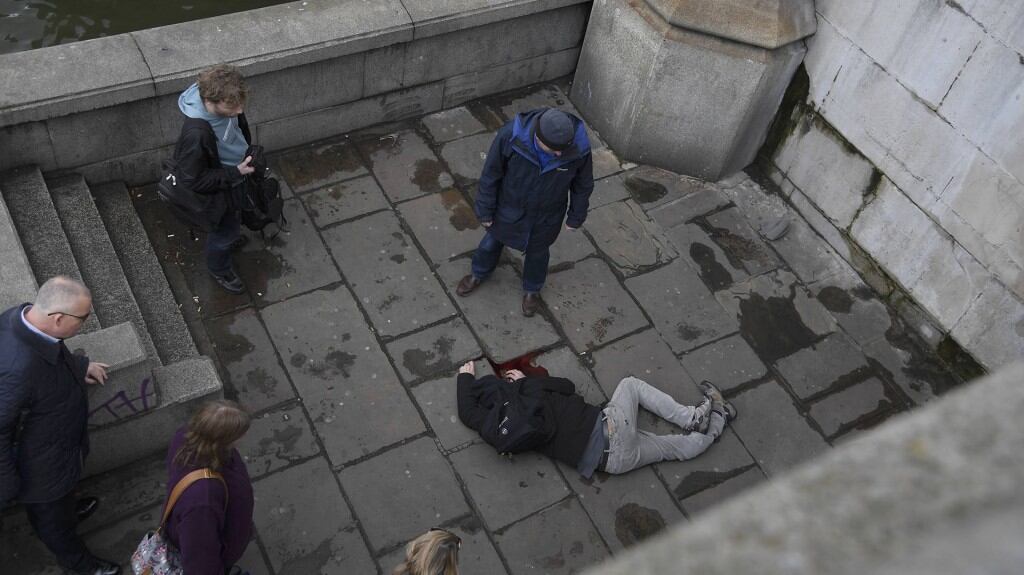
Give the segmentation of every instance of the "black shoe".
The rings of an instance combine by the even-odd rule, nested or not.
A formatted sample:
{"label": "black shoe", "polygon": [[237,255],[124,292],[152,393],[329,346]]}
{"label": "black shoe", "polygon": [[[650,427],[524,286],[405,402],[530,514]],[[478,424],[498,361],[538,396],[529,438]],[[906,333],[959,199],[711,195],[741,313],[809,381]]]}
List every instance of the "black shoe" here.
{"label": "black shoe", "polygon": [[214,272],[210,271],[211,276],[222,288],[230,293],[237,295],[241,294],[245,292],[245,286],[239,277],[232,269],[227,274],[221,275],[215,274]]}
{"label": "black shoe", "polygon": [[456,292],[458,296],[463,297],[467,296],[479,286],[482,282],[471,274],[470,274],[463,277],[459,282],[456,288]]}
{"label": "black shoe", "polygon": [[539,293],[535,292],[528,292],[524,294],[522,302],[522,312],[525,317],[532,317],[537,312],[541,304],[541,299]]}
{"label": "black shoe", "polygon": [[99,501],[97,497],[88,496],[80,498],[76,501],[75,511],[78,521],[83,521],[93,514],[99,505]]}
{"label": "black shoe", "polygon": [[250,239],[247,235],[242,234],[234,241],[229,245],[229,251],[236,251],[240,250],[249,243]]}
{"label": "black shoe", "polygon": [[120,575],[122,572],[120,565],[94,556],[94,561],[96,562],[97,566],[90,570],[81,573],[80,575]]}
{"label": "black shoe", "polygon": [[704,395],[710,399],[712,403],[711,411],[718,413],[723,416],[727,423],[735,419],[738,415],[738,411],[732,403],[725,400],[724,396],[720,390],[713,384],[709,381],[705,380],[699,383],[698,386]]}

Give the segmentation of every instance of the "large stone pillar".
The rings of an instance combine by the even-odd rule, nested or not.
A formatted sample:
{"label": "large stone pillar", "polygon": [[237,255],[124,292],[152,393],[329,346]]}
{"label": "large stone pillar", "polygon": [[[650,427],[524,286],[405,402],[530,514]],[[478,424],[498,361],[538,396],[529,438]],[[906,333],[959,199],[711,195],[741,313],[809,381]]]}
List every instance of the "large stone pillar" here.
{"label": "large stone pillar", "polygon": [[814,33],[816,25],[813,0],[595,0],[571,94],[574,104],[618,154],[631,161],[651,164],[711,181],[744,168],[753,160],[792,76],[805,54],[804,38]]}

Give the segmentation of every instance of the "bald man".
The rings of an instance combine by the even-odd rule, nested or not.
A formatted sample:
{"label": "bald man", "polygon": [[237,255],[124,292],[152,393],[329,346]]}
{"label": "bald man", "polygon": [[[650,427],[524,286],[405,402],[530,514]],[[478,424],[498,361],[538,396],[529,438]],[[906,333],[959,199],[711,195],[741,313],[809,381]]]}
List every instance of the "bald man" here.
{"label": "bald man", "polygon": [[115,575],[122,571],[117,564],[95,557],[76,533],[77,522],[95,511],[96,498],[77,500],[73,492],[89,449],[87,431],[88,405],[85,385],[105,383],[107,366],[72,354],[63,341],[79,332],[92,310],[92,296],[86,285],[67,277],[59,276],[50,279],[40,288],[34,303],[15,306],[0,314],[0,508],[17,501],[23,504],[35,533],[55,556],[59,565],[72,574]]}

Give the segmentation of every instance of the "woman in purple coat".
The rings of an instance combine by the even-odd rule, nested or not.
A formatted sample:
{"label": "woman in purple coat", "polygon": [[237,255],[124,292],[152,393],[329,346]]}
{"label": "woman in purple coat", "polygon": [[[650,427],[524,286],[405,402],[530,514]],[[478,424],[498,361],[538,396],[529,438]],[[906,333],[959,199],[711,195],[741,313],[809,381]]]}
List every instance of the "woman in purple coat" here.
{"label": "woman in purple coat", "polygon": [[252,534],[253,496],[252,485],[245,465],[235,445],[250,427],[250,416],[234,401],[214,400],[206,403],[193,415],[188,424],[177,431],[170,445],[167,458],[168,476],[168,495],[180,479],[195,469],[209,468],[221,474],[225,482],[208,479],[198,481],[185,490],[170,514],[164,532],[167,539],[181,554],[184,575],[226,575],[244,553]]}

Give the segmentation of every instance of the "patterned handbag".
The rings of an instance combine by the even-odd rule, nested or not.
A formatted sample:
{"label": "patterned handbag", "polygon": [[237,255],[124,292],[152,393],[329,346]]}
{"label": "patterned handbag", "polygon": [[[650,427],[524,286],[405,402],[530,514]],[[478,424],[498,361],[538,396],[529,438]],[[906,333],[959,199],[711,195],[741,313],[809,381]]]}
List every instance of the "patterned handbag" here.
{"label": "patterned handbag", "polygon": [[186,475],[176,484],[168,498],[159,527],[155,530],[147,533],[137,547],[131,558],[131,567],[135,575],[183,575],[181,564],[180,553],[160,534],[174,506],[184,491],[195,482],[204,479],[218,479],[227,490],[226,484],[220,474],[206,468],[193,471]]}

